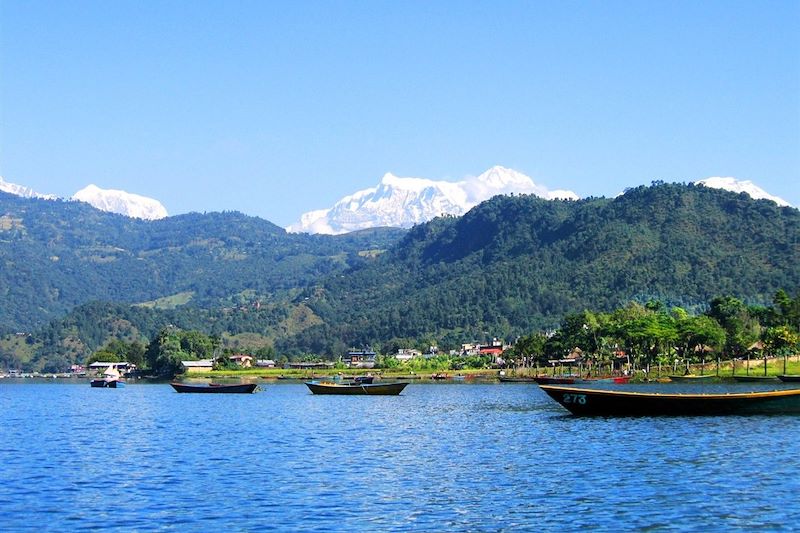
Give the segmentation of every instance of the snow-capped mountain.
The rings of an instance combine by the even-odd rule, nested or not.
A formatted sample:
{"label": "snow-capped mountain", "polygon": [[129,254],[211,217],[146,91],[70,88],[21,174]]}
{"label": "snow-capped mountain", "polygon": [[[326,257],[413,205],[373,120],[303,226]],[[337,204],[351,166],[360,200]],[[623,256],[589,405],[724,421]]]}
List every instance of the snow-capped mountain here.
{"label": "snow-capped mountain", "polygon": [[[152,220],[163,218],[169,216],[163,205],[157,200],[119,190],[104,190],[92,184],[74,194],[71,199],[88,203],[98,209],[131,217]],[[50,200],[60,199],[57,195],[39,193],[28,187],[7,182],[0,176],[0,190],[17,196]]]}
{"label": "snow-capped mountain", "polygon": [[727,190],[733,192],[740,193],[744,192],[754,199],[765,199],[772,200],[780,206],[787,207],[792,205],[781,198],[768,193],[749,180],[738,180],[732,177],[711,177],[693,182],[708,187]]}
{"label": "snow-capped mountain", "polygon": [[420,178],[400,177],[386,173],[378,186],[357,192],[341,199],[331,208],[308,212],[302,215],[300,221],[288,227],[287,231],[330,234],[340,234],[367,228],[386,226],[407,228],[442,215],[461,215],[479,203],[499,194],[517,193],[522,194],[534,194],[546,199],[578,199],[577,195],[571,191],[561,190],[550,191],[542,186],[535,184],[531,178],[519,172],[496,165],[477,177],[469,177],[459,182],[438,181]]}
{"label": "snow-capped mountain", "polygon": [[121,214],[129,217],[150,220],[162,219],[168,216],[167,209],[157,200],[120,190],[102,189],[91,183],[90,185],[72,195],[73,200],[85,202],[100,210]]}
{"label": "snow-capped mountain", "polygon": [[57,196],[49,194],[45,194],[39,193],[28,187],[11,183],[4,181],[2,177],[0,177],[0,191],[6,192],[18,196],[29,198],[52,199],[56,199]]}

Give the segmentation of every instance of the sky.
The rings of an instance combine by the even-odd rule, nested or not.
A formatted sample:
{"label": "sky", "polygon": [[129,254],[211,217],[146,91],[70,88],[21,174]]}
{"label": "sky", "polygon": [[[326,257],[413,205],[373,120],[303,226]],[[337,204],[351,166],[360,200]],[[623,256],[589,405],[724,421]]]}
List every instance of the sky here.
{"label": "sky", "polygon": [[800,207],[800,1],[554,1],[339,0],[307,1],[97,0],[44,1],[0,0],[0,174],[6,181],[67,198],[90,183],[158,199],[171,214],[235,210],[286,226],[310,210],[329,207],[345,195],[377,185],[384,173],[456,182],[499,164],[523,172],[548,189],[567,188],[582,196],[614,196],[625,189],[657,180],[687,182],[716,175],[750,181]]}

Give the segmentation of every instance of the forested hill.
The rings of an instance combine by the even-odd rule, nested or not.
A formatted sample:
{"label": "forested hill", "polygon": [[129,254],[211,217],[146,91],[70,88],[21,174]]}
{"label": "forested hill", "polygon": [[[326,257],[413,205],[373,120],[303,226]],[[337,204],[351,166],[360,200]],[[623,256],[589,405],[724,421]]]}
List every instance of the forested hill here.
{"label": "forested hill", "polygon": [[547,201],[531,196],[502,196],[483,203],[463,216],[439,218],[406,231],[383,229],[338,236],[291,235],[267,221],[235,213],[188,214],[149,223],[104,213],[80,203],[22,199],[0,193],[0,323],[5,332],[34,332],[23,341],[13,335],[0,340],[0,363],[35,369],[62,369],[116,338],[146,343],[166,324],[216,335],[240,349],[254,343],[287,356],[306,354],[336,357],[349,347],[364,344],[457,347],[462,343],[496,337],[508,339],[557,326],[567,312],[612,310],[632,300],[643,302],[653,299],[694,310],[719,295],[732,295],[750,304],[769,304],[779,288],[796,297],[800,291],[800,211],[729,192],[692,185],[656,184],[633,189],[614,199],[592,198],[579,201]]}
{"label": "forested hill", "polygon": [[539,328],[554,327],[565,313],[584,309],[609,310],[633,300],[657,299],[669,305],[700,306],[718,294],[731,294],[751,303],[768,303],[779,288],[795,294],[800,288],[800,210],[779,207],[771,202],[700,186],[657,183],[649,187],[637,187],[614,199],[597,198],[574,202],[546,201],[530,196],[496,197],[459,218],[445,217],[413,228],[392,251],[343,278],[332,279],[310,304],[328,324],[340,324],[331,334],[349,339],[351,343],[373,339],[428,338],[442,342],[499,336],[510,338]]}
{"label": "forested hill", "polygon": [[26,199],[0,192],[0,331],[31,331],[68,312],[77,305],[96,300],[126,303],[141,303],[165,298],[198,306],[219,305],[219,300],[267,299],[315,282],[322,276],[346,269],[362,260],[359,251],[387,248],[405,232],[388,229],[360,232],[338,237],[287,234],[282,228],[264,220],[234,212],[182,215],[155,221],[143,221],[101,211],[81,202]]}

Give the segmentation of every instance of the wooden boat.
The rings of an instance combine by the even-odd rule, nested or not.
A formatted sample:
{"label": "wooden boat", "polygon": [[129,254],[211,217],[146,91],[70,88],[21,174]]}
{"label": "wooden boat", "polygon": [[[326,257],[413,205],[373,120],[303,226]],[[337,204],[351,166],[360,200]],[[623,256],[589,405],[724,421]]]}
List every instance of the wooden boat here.
{"label": "wooden boat", "polygon": [[523,383],[537,383],[536,378],[532,377],[520,377],[498,376],[499,382]]}
{"label": "wooden boat", "polygon": [[700,375],[689,374],[685,375],[670,375],[668,376],[671,381],[682,382],[695,382],[699,381],[710,380],[716,377],[716,376],[712,374]]}
{"label": "wooden boat", "polygon": [[250,383],[242,384],[220,384],[212,383],[205,385],[193,385],[173,382],[169,384],[179,393],[241,393],[243,394],[256,392],[258,388],[257,384]]}
{"label": "wooden boat", "polygon": [[665,416],[773,414],[800,413],[800,389],[775,390],[762,392],[698,394],[649,393],[552,386],[544,385],[540,387],[553,399],[575,415],[590,416]]}
{"label": "wooden boat", "polygon": [[773,376],[766,376],[744,375],[740,376],[736,375],[732,378],[738,382],[773,382],[777,380],[777,378]]}
{"label": "wooden boat", "polygon": [[576,378],[572,377],[562,376],[534,376],[532,379],[539,384],[573,384],[576,382]]}
{"label": "wooden boat", "polygon": [[91,388],[122,388],[125,386],[125,382],[120,379],[120,375],[117,369],[110,365],[103,373],[104,378],[93,379],[90,383]]}
{"label": "wooden boat", "polygon": [[376,384],[360,383],[339,383],[312,381],[305,383],[313,394],[359,395],[399,395],[409,383],[380,383]]}
{"label": "wooden boat", "polygon": [[783,374],[777,376],[780,381],[787,382],[800,382],[800,375],[789,375]]}
{"label": "wooden boat", "polygon": [[117,379],[97,378],[99,379],[93,379],[90,383],[91,388],[121,388],[125,387],[125,382],[121,380]]}

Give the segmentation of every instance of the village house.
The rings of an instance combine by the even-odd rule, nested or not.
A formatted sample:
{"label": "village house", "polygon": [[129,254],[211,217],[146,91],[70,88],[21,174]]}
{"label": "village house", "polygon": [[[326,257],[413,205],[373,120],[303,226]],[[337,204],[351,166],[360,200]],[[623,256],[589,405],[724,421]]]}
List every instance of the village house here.
{"label": "village house", "polygon": [[260,359],[256,361],[256,366],[262,368],[274,368],[276,367],[276,363],[274,360],[268,359]]}
{"label": "village house", "polygon": [[347,353],[343,359],[343,361],[348,367],[355,368],[373,368],[375,365],[376,357],[376,353],[368,347],[365,349],[358,350],[352,349]]}
{"label": "village house", "polygon": [[421,357],[422,353],[420,350],[408,348],[403,348],[398,350],[398,352],[395,356],[396,359],[401,362],[407,362],[416,357]]}
{"label": "village house", "polygon": [[252,356],[245,354],[236,354],[229,357],[230,361],[243,368],[248,368],[252,367],[253,362],[254,358]]}
{"label": "village house", "polygon": [[201,372],[205,372],[209,371],[213,369],[213,360],[188,360],[180,362],[184,372],[188,374]]}

